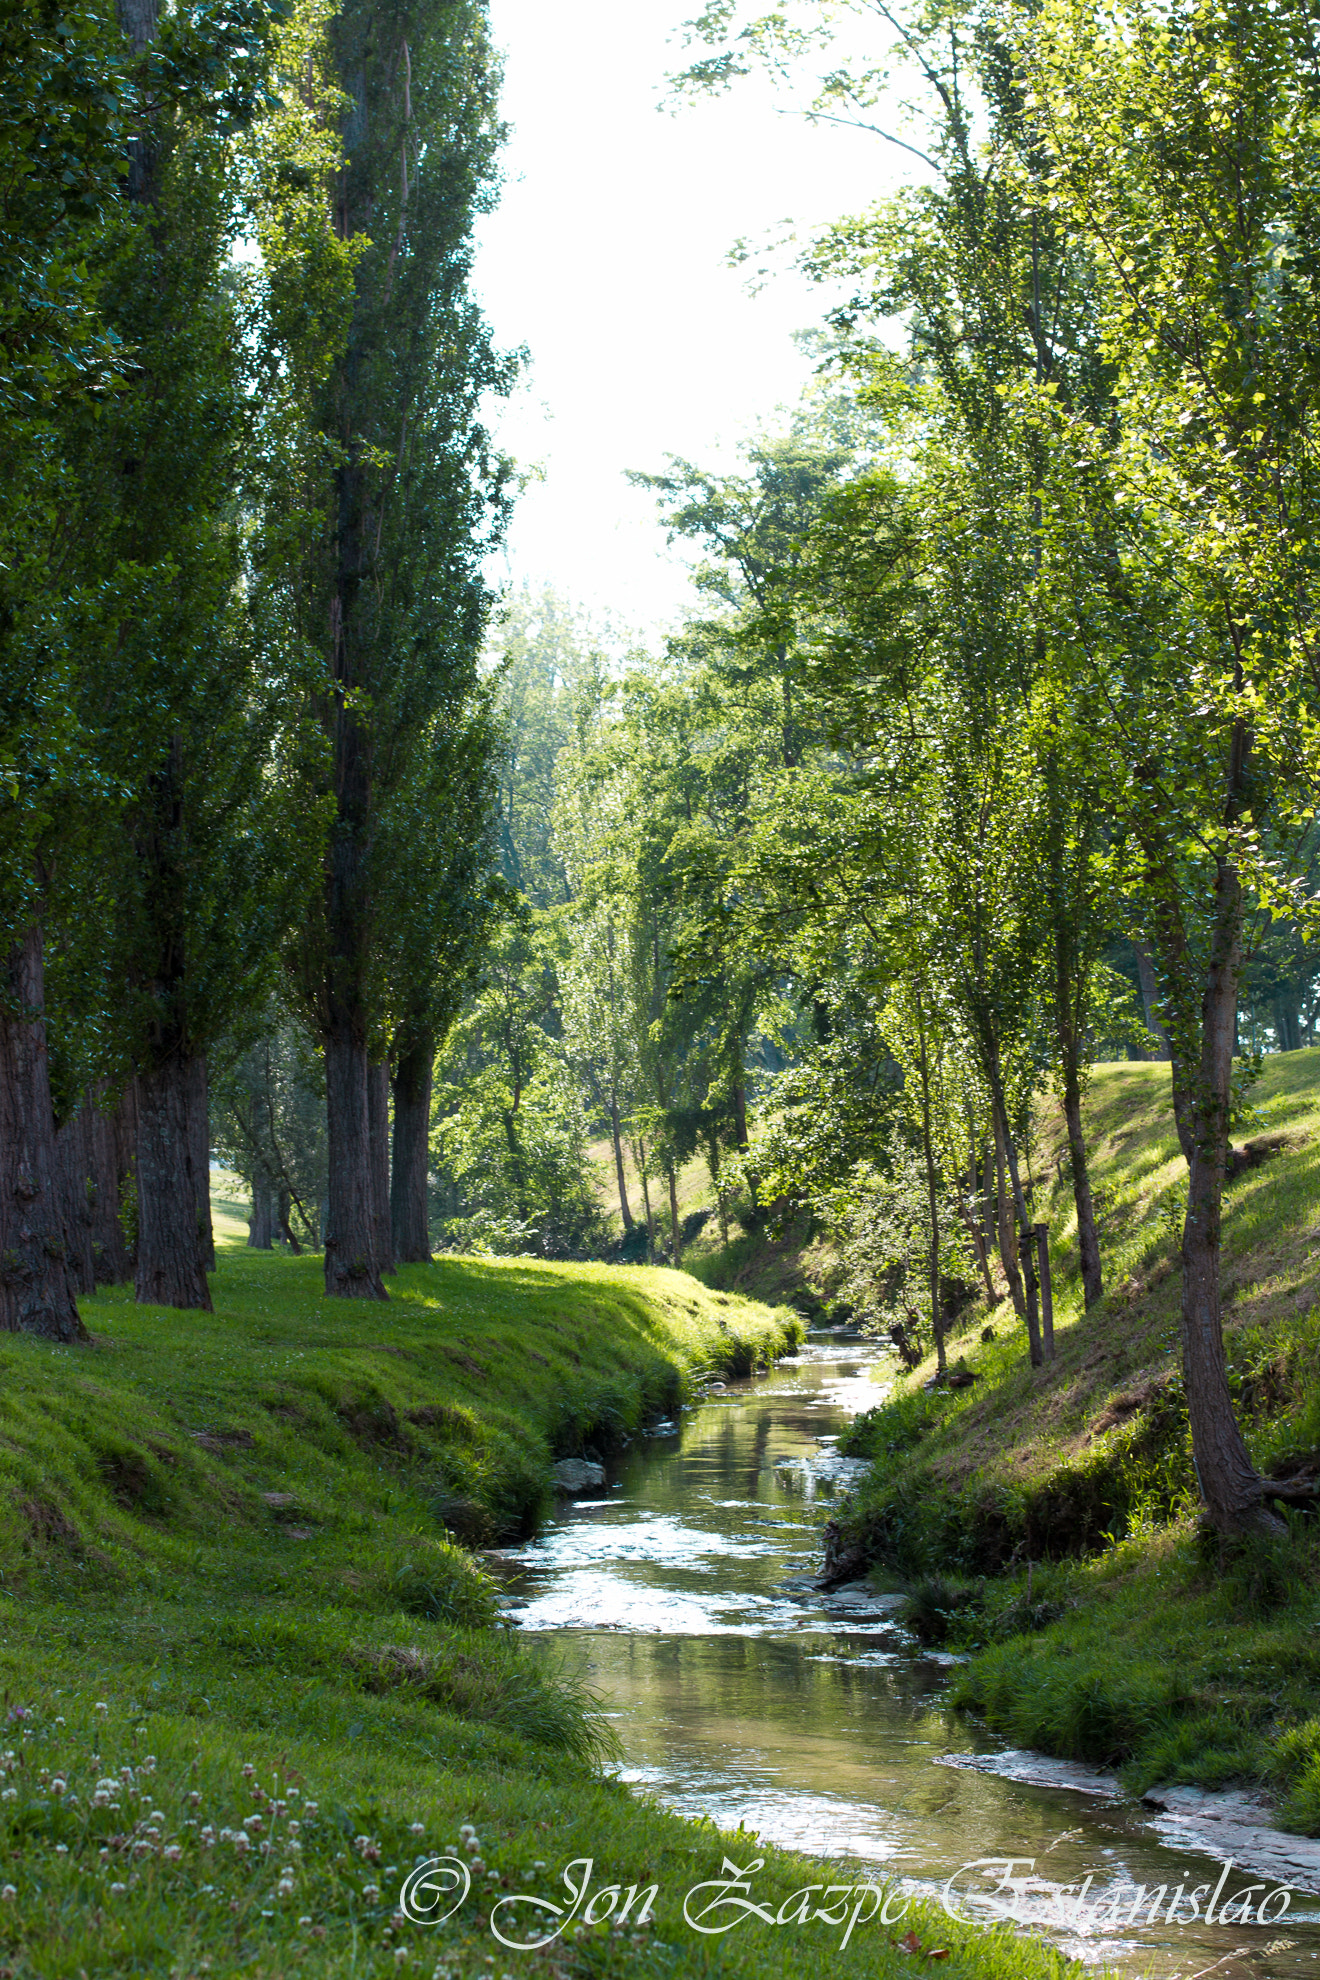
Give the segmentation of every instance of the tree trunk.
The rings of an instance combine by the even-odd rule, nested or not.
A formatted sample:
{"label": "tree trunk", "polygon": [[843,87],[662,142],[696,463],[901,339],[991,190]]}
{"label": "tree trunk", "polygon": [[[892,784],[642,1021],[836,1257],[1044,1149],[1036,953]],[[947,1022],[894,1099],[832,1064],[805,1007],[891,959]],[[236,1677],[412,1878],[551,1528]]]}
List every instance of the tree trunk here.
{"label": "tree trunk", "polygon": [[[1016,1213],[1017,1240],[1029,1235],[1031,1228],[1017,1166],[1015,1146],[1004,1116],[1002,1089],[995,1096],[996,1130],[1003,1159],[1007,1167],[1012,1189],[1012,1198]],[[1024,1286],[1024,1305],[1031,1365],[1035,1367],[1042,1365],[1043,1358],[1041,1345],[1034,1266],[1028,1263]],[[1010,1255],[1017,1246],[1010,1235]]]}
{"label": "tree trunk", "polygon": [[41,928],[34,923],[10,952],[0,972],[0,1330],[28,1332],[60,1341],[86,1340],[67,1266],[44,1020],[44,972]]}
{"label": "tree trunk", "polygon": [[1157,1060],[1169,1060],[1171,1056],[1169,1037],[1158,1017],[1159,987],[1152,959],[1147,949],[1134,939],[1133,945],[1136,959],[1145,1022],[1152,1039],[1152,1056]]}
{"label": "tree trunk", "polygon": [[190,1062],[190,1078],[188,1099],[191,1152],[196,1193],[196,1204],[200,1251],[204,1271],[213,1272],[216,1267],[210,1188],[209,1088],[206,1054],[197,1054]]}
{"label": "tree trunk", "polygon": [[401,1047],[392,1086],[394,1106],[391,1218],[394,1251],[400,1263],[431,1263],[428,1212],[429,1139],[434,1040],[429,1036]]}
{"label": "tree trunk", "polygon": [[140,1303],[190,1310],[213,1310],[204,1268],[198,1212],[198,1180],[195,1173],[195,1135],[191,1103],[195,1090],[195,1071],[189,1059],[173,1057],[137,1075],[137,1138],[138,1234],[135,1274],[135,1298]]}
{"label": "tree trunk", "polygon": [[1000,1127],[997,1110],[993,1115],[996,1186],[996,1235],[1001,1262],[1017,1317],[1026,1319],[1026,1306],[1021,1277],[1017,1264],[1012,1211],[1009,1200],[1004,1155],[1004,1140]]}
{"label": "tree trunk", "polygon": [[938,1189],[932,1135],[928,1060],[922,1004],[919,993],[915,999],[918,1030],[922,1109],[922,1135],[927,1187],[930,1226],[928,1264],[932,1325],[937,1361],[937,1374],[942,1377],[948,1373],[944,1335],[943,1314],[940,1294]]}
{"label": "tree trunk", "polygon": [[302,1247],[292,1229],[291,1220],[292,1200],[290,1190],[281,1187],[277,1195],[277,1210],[280,1235],[294,1256],[302,1255]]}
{"label": "tree trunk", "polygon": [[679,1217],[676,1184],[676,1168],[671,1160],[666,1164],[671,1215],[672,1246],[675,1266],[680,1265],[682,1257],[682,1239]]}
{"label": "tree trunk", "polygon": [[73,1289],[79,1297],[91,1295],[96,1286],[95,1233],[95,1206],[96,1184],[93,1162],[91,1107],[87,1094],[82,1096],[77,1107],[58,1128],[55,1139],[67,1267]]}
{"label": "tree trunk", "polygon": [[368,1104],[369,1071],[366,1046],[346,1019],[333,1026],[325,1040],[328,1160],[328,1205],[325,1229],[325,1288],[328,1295],[382,1300],[389,1297],[382,1283],[374,1208]]}
{"label": "tree trunk", "polygon": [[1228,1384],[1221,1322],[1219,1276],[1223,1179],[1228,1140],[1234,1032],[1240,955],[1241,891],[1237,870],[1221,856],[1217,864],[1215,918],[1201,1011],[1201,1055],[1193,1102],[1188,1204],[1181,1249],[1183,1274],[1181,1320],[1184,1378],[1196,1475],[1208,1516],[1219,1532],[1235,1533],[1254,1528],[1280,1529],[1280,1524],[1261,1502],[1261,1480],[1249,1456],[1233,1410]]}
{"label": "tree trunk", "polygon": [[249,1223],[248,1247],[263,1250],[273,1250],[273,1204],[274,1194],[269,1178],[262,1174],[256,1174],[252,1181],[252,1210]]}
{"label": "tree trunk", "polygon": [[610,1098],[610,1122],[622,1222],[625,1233],[632,1230],[634,1222],[627,1195],[622,1139],[617,1097],[612,1088]]}
{"label": "tree trunk", "polygon": [[1063,1103],[1071,1161],[1073,1191],[1078,1223],[1078,1236],[1085,1309],[1090,1309],[1103,1295],[1103,1276],[1089,1175],[1089,1169],[1082,1123],[1080,1085],[1075,1055],[1065,1054]]}
{"label": "tree trunk", "polygon": [[639,1140],[638,1149],[638,1166],[643,1196],[644,1211],[648,1235],[648,1263],[654,1263],[656,1246],[656,1232],[654,1211],[650,1200],[645,1143]]}
{"label": "tree trunk", "polygon": [[392,1274],[396,1269],[391,1223],[389,1110],[390,1081],[388,1061],[368,1063],[368,1124],[370,1147],[372,1212],[375,1235],[375,1252],[382,1274]]}

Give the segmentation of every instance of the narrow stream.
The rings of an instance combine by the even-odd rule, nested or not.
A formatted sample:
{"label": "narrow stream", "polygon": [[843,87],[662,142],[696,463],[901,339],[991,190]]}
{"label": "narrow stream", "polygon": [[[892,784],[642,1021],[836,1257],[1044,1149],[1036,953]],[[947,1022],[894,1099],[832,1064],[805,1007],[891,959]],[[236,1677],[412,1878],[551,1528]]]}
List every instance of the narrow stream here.
{"label": "narrow stream", "polygon": [[[857,1340],[820,1332],[769,1376],[716,1389],[676,1429],[629,1452],[599,1496],[572,1504],[537,1541],[506,1556],[510,1610],[522,1627],[552,1639],[604,1698],[624,1748],[623,1778],[665,1805],[812,1855],[853,1862],[930,1895],[965,1865],[1014,1859],[1014,1915],[1073,1955],[1124,1974],[1159,1976],[1315,1976],[1320,1955],[1320,1902],[1294,1890],[1287,1915],[1270,1924],[1168,1923],[1176,1887],[1216,1886],[1223,1864],[1175,1839],[1165,1842],[1142,1811],[1112,1797],[1079,1768],[1077,1788],[1027,1784],[1032,1757],[1007,1753],[946,1707],[950,1660],[920,1651],[890,1619],[894,1599],[853,1587],[825,1597],[812,1587],[823,1500],[844,1487],[854,1466],[832,1448],[851,1417],[881,1398],[884,1375]],[[1004,1872],[963,1871],[953,1889],[975,1895],[982,1908]],[[1081,1891],[1089,1874],[1084,1902],[1060,1913],[1059,1890]],[[1151,1896],[1162,1884],[1169,1891],[1156,1923],[1147,1923]],[[1220,1901],[1260,1879],[1234,1871]],[[1148,1892],[1134,1924],[1128,1885]]]}

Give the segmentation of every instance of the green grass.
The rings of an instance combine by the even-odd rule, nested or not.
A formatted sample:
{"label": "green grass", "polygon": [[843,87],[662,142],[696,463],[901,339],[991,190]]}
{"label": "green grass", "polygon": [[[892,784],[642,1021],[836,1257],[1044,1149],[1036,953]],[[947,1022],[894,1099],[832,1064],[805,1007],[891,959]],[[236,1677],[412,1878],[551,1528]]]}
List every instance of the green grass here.
{"label": "green grass", "polygon": [[[1061,1973],[1050,1953],[914,1911],[902,1928],[863,1927],[841,1955],[837,1930],[820,1923],[702,1940],[680,1918],[683,1892],[734,1858],[767,1857],[755,1891],[774,1905],[829,1871],[671,1817],[635,1798],[601,1771],[612,1739],[576,1673],[497,1623],[494,1585],[455,1536],[479,1543],[529,1531],[546,1508],[551,1459],[590,1447],[603,1454],[712,1375],[764,1367],[799,1331],[795,1317],[711,1293],[681,1273],[451,1258],[399,1273],[389,1305],[325,1301],[318,1261],[221,1246],[213,1316],[141,1309],[121,1290],[85,1302],[92,1345],[71,1350],[24,1338],[0,1339],[0,1976],[14,1980],[101,1980],[101,1976],[370,1976],[405,1971],[461,1978],[517,1966],[485,1929],[490,1897],[519,1890],[555,1894],[561,1869],[577,1856],[596,1859],[596,1882],[660,1883],[654,1924],[635,1934],[593,1930],[526,1968],[549,1975],[745,1974],[898,1973],[911,1959],[892,1943],[901,1928],[951,1950],[948,1971],[987,1980]],[[460,1848],[463,1824],[476,1830],[477,1892],[448,1925],[428,1929],[394,1921],[398,1886],[413,1860]]]}
{"label": "green grass", "polygon": [[[1052,1105],[1042,1103],[1035,1160],[1038,1205],[1050,1224],[1058,1357],[1049,1368],[1029,1369],[1024,1330],[1007,1302],[969,1309],[949,1353],[978,1376],[972,1387],[931,1396],[922,1389],[933,1360],[898,1381],[892,1399],[859,1421],[841,1448],[872,1459],[872,1469],[839,1514],[847,1543],[911,1589],[910,1620],[925,1637],[978,1651],[959,1685],[959,1699],[1012,1739],[1053,1753],[1120,1764],[1130,1785],[1250,1783],[1274,1790],[1285,1825],[1320,1834],[1320,1726],[1313,1713],[1319,1675],[1320,1548],[1314,1519],[1296,1519],[1286,1540],[1203,1553],[1178,1360],[1178,1238],[1186,1175],[1170,1116],[1168,1066],[1124,1065],[1096,1069],[1086,1111],[1106,1282],[1103,1302],[1083,1313],[1062,1125]],[[1320,1051],[1271,1058],[1235,1141],[1281,1136],[1282,1152],[1225,1186],[1224,1321],[1234,1396],[1255,1461],[1263,1470],[1320,1446]]]}

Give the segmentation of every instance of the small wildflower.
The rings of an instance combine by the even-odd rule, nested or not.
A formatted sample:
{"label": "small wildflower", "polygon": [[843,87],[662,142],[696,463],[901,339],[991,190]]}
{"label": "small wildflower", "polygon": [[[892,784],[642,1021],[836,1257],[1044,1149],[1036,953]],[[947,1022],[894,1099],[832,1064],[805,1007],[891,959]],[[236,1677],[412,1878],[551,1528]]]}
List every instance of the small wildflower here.
{"label": "small wildflower", "polygon": [[182,1848],[178,1845],[171,1845],[166,1847],[163,1853],[164,1860],[171,1862],[179,1862],[182,1857]]}
{"label": "small wildflower", "polygon": [[244,1819],[244,1828],[253,1834],[259,1833],[264,1826],[264,1818],[259,1814],[254,1813]]}
{"label": "small wildflower", "polygon": [[305,1815],[309,1817],[314,1817],[318,1811],[318,1803],[314,1800],[304,1802],[303,1806]]}
{"label": "small wildflower", "polygon": [[244,1779],[250,1780],[255,1777],[255,1767],[250,1764],[245,1764],[241,1769],[241,1774]]}
{"label": "small wildflower", "polygon": [[11,1801],[18,1798],[18,1790],[14,1788],[8,1788],[0,1792],[0,1800]]}
{"label": "small wildflower", "polygon": [[474,1827],[470,1824],[465,1824],[460,1826],[458,1833],[461,1841],[465,1842],[477,1835]]}
{"label": "small wildflower", "polygon": [[98,1701],[95,1705],[94,1709],[99,1714],[106,1714],[108,1711],[108,1703],[104,1701]]}
{"label": "small wildflower", "polygon": [[5,1884],[0,1890],[0,1901],[7,1902],[13,1901],[17,1896],[17,1891],[15,1886],[11,1884]]}
{"label": "small wildflower", "polygon": [[189,1792],[185,1798],[189,1806],[196,1807],[200,1805],[202,1797],[199,1791],[194,1790]]}
{"label": "small wildflower", "polygon": [[379,1886],[373,1883],[369,1883],[363,1887],[362,1896],[369,1901],[374,1901],[378,1899],[380,1895]]}
{"label": "small wildflower", "polygon": [[409,1957],[409,1949],[403,1945],[394,1950],[394,1958],[396,1966],[401,1966],[406,1963]]}
{"label": "small wildflower", "polygon": [[277,1885],[276,1894],[280,1897],[286,1897],[292,1894],[294,1889],[293,1882],[287,1879],[281,1879]]}
{"label": "small wildflower", "polygon": [[67,1782],[63,1777],[57,1776],[50,1782],[50,1790],[53,1795],[60,1798],[67,1790]]}
{"label": "small wildflower", "polygon": [[62,1843],[56,1845],[56,1854],[68,1854],[68,1846]]}
{"label": "small wildflower", "polygon": [[291,1836],[297,1836],[300,1832],[300,1823],[296,1820],[291,1820],[287,1825],[287,1833]]}
{"label": "small wildflower", "polygon": [[65,1718],[61,1715],[57,1715],[53,1723],[58,1726],[65,1724]]}
{"label": "small wildflower", "polygon": [[312,1921],[310,1916],[302,1916],[296,1921],[300,1927],[305,1927],[311,1925]]}
{"label": "small wildflower", "polygon": [[420,1822],[413,1822],[409,1827],[409,1832],[415,1836],[423,1835],[425,1825]]}
{"label": "small wildflower", "polygon": [[127,1884],[123,1882],[112,1882],[109,1887],[110,1894],[122,1894],[128,1889]]}

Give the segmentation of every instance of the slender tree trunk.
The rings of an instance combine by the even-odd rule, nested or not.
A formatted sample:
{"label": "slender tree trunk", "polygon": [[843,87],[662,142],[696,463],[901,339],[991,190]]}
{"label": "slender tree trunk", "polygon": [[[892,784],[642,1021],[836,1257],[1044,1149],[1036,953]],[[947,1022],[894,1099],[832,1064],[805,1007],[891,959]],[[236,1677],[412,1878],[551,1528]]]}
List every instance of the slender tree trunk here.
{"label": "slender tree trunk", "polygon": [[[1002,1089],[995,1098],[996,1130],[1003,1159],[1008,1171],[1016,1217],[1016,1232],[1019,1240],[1029,1236],[1031,1227],[1017,1165],[1015,1144],[1004,1119]],[[1024,1305],[1031,1365],[1038,1368],[1043,1359],[1040,1335],[1034,1266],[1029,1265],[1025,1274],[1024,1289]],[[1018,1244],[1012,1244],[1012,1250],[1018,1249]]]}
{"label": "slender tree trunk", "polygon": [[675,1266],[680,1265],[682,1257],[682,1239],[678,1208],[675,1165],[671,1160],[666,1163],[671,1219],[672,1244]]}
{"label": "slender tree trunk", "polygon": [[993,1116],[996,1187],[996,1235],[1001,1262],[1017,1317],[1026,1319],[1026,1306],[1021,1277],[1018,1269],[1012,1211],[1008,1194],[1003,1136],[996,1109]]}
{"label": "slender tree trunk", "polygon": [[1136,960],[1145,1022],[1152,1041],[1151,1055],[1154,1059],[1168,1061],[1171,1056],[1169,1037],[1158,1017],[1159,989],[1153,961],[1148,951],[1141,943],[1134,940],[1133,944]]}
{"label": "slender tree trunk", "polygon": [[196,1213],[203,1270],[210,1272],[216,1269],[210,1190],[210,1141],[208,1069],[205,1054],[198,1054],[189,1061],[190,1077],[188,1099],[191,1155],[196,1193]]}
{"label": "slender tree trunk", "polygon": [[1070,1152],[1074,1201],[1077,1214],[1079,1247],[1085,1308],[1090,1309],[1103,1295],[1103,1276],[1089,1175],[1089,1167],[1082,1123],[1080,1085],[1075,1053],[1065,1051],[1063,1105]]}
{"label": "slender tree trunk", "polygon": [[135,1273],[135,1298],[140,1303],[184,1309],[213,1310],[204,1268],[198,1220],[198,1186],[194,1160],[195,1142],[191,1106],[195,1077],[190,1060],[174,1056],[137,1075],[137,1135],[138,1237]]}
{"label": "slender tree trunk", "polygon": [[393,1166],[391,1184],[391,1214],[394,1251],[400,1263],[431,1263],[428,1216],[429,1137],[433,1064],[433,1038],[428,1035],[400,1046],[394,1079]]}
{"label": "slender tree trunk", "polygon": [[368,1062],[365,1042],[345,1015],[333,1026],[325,1040],[328,1159],[328,1203],[324,1237],[326,1292],[334,1296],[386,1300],[377,1251],[368,1108]]}
{"label": "slender tree trunk", "polygon": [[10,951],[0,970],[0,1330],[28,1332],[61,1341],[86,1339],[67,1267],[44,1019],[44,972],[41,928],[33,923]]}
{"label": "slender tree trunk", "polygon": [[274,1193],[268,1177],[261,1173],[254,1175],[252,1182],[252,1210],[249,1222],[248,1247],[263,1250],[273,1250],[273,1201]]}
{"label": "slender tree trunk", "polygon": [[610,1122],[622,1222],[625,1233],[634,1228],[634,1219],[629,1205],[626,1182],[621,1127],[616,1093],[611,1088],[610,1101]]}
{"label": "slender tree trunk", "polygon": [[643,1196],[644,1211],[648,1235],[648,1263],[654,1263],[656,1247],[656,1230],[654,1213],[649,1192],[645,1143],[639,1140],[638,1148],[639,1156],[638,1165]]}
{"label": "slender tree trunk", "polygon": [[375,1250],[382,1274],[396,1271],[391,1225],[389,1103],[390,1081],[387,1060],[368,1064],[368,1123],[370,1147],[372,1209],[375,1237]]}
{"label": "slender tree trunk", "polygon": [[922,1134],[928,1197],[928,1211],[930,1223],[928,1266],[932,1327],[937,1359],[937,1373],[942,1377],[947,1374],[947,1367],[939,1266],[940,1236],[937,1177],[932,1137],[929,1070],[922,1001],[918,992],[915,1000],[918,1025],[919,1059],[922,1093]]}
{"label": "slender tree trunk", "polygon": [[1228,1141],[1234,1032],[1240,959],[1241,891],[1237,870],[1223,857],[1218,860],[1214,927],[1202,1001],[1201,1054],[1195,1097],[1187,1214],[1181,1248],[1183,1274],[1181,1324],[1185,1388],[1197,1479],[1207,1513],[1214,1526],[1225,1533],[1281,1526],[1261,1501],[1261,1479],[1252,1463],[1235,1416],[1228,1386],[1221,1320],[1219,1275],[1223,1178]]}
{"label": "slender tree trunk", "polygon": [[291,1220],[292,1197],[289,1189],[281,1188],[278,1192],[277,1202],[279,1231],[282,1238],[293,1255],[301,1255],[302,1247],[292,1229]]}

